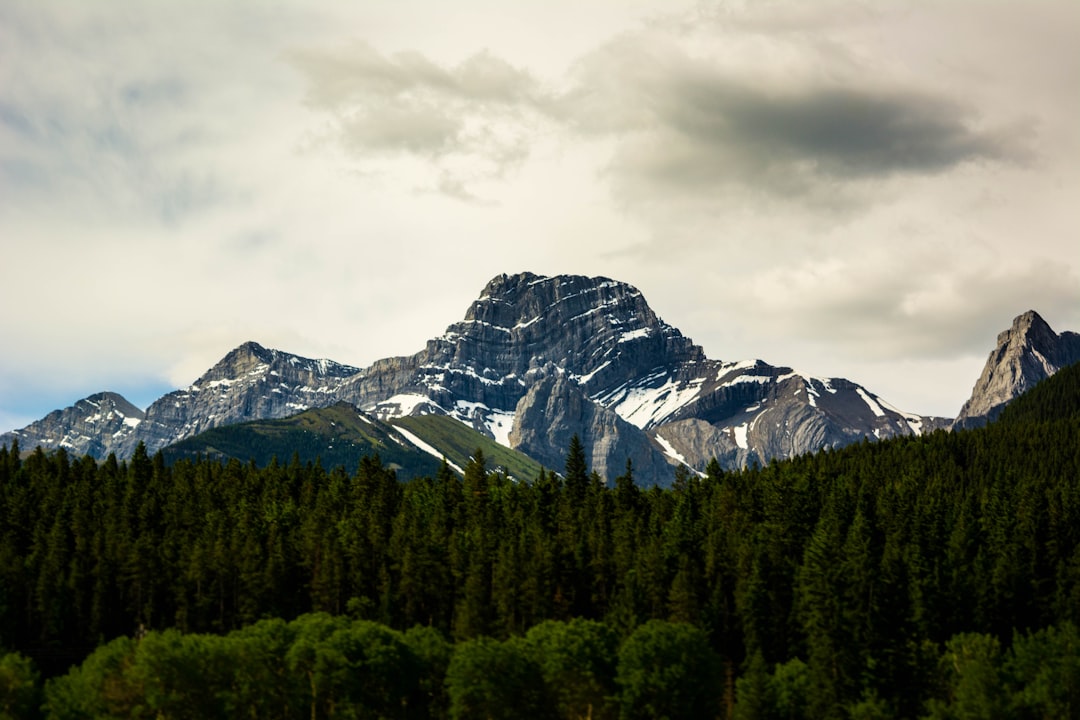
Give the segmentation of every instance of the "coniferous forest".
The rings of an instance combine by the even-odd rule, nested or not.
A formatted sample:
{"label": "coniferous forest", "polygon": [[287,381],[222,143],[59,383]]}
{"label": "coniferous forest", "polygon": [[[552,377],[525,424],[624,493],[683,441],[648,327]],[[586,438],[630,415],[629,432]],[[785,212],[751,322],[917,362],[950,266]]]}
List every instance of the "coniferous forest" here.
{"label": "coniferous forest", "polygon": [[714,463],[703,477],[681,471],[673,488],[640,489],[631,472],[605,480],[589,472],[580,443],[570,443],[564,468],[518,483],[489,470],[479,452],[459,478],[445,464],[436,476],[400,481],[374,457],[363,459],[355,473],[296,460],[256,465],[150,457],[141,449],[127,462],[0,448],[0,717],[329,718],[886,718],[1080,718],[1080,365],[1037,386],[984,429],[862,444],[737,472],[724,472]]}

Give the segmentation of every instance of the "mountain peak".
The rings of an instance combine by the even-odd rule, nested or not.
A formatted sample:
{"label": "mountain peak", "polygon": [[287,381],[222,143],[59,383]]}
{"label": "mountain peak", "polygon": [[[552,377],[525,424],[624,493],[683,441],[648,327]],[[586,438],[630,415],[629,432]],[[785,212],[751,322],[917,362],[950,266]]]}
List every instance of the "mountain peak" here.
{"label": "mountain peak", "polygon": [[1027,341],[1039,345],[1044,345],[1055,342],[1058,336],[1044,319],[1035,310],[1030,310],[1014,318],[1010,328],[999,335],[998,343],[1002,344],[1003,338],[1010,339]]}
{"label": "mountain peak", "polygon": [[136,407],[120,394],[113,392],[99,392],[78,401],[69,407],[51,412],[45,417],[24,428],[0,436],[0,445],[5,445],[17,439],[25,450],[37,445],[47,450],[62,448],[77,455],[90,454],[98,458],[104,458],[112,449],[112,444],[132,435],[145,416],[144,412]]}
{"label": "mountain peak", "polygon": [[453,324],[428,351],[427,364],[442,367],[452,364],[490,371],[492,378],[521,377],[551,364],[583,383],[629,380],[628,372],[648,371],[658,367],[704,358],[702,350],[658,317],[635,286],[605,278],[574,275],[544,276],[526,272],[513,275],[500,275],[491,280],[469,308],[463,321]]}
{"label": "mountain peak", "polygon": [[994,418],[1006,404],[1064,366],[1080,361],[1080,337],[1069,332],[1058,335],[1035,310],[1030,310],[1014,318],[1010,328],[998,334],[996,346],[991,352],[969,399],[960,411],[954,426],[960,428],[979,426]]}

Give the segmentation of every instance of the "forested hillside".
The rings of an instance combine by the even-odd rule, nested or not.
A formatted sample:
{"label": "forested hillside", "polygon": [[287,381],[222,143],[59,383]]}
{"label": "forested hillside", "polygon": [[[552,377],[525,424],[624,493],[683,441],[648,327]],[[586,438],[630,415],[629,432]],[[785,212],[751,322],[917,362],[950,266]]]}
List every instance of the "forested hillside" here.
{"label": "forested hillside", "polygon": [[[641,490],[628,472],[606,484],[586,469],[581,445],[572,442],[562,476],[547,471],[525,484],[488,471],[479,453],[459,478],[445,466],[436,476],[402,482],[370,457],[353,473],[297,462],[268,465],[182,460],[170,466],[140,450],[128,463],[0,450],[0,647],[0,707],[38,707],[54,717],[230,717],[243,705],[252,717],[472,717],[479,716],[636,717],[981,717],[991,708],[1008,717],[1076,717],[1080,710],[1080,385],[1075,367],[1061,371],[984,429],[868,443],[739,472],[723,472],[714,463],[705,477],[682,475],[671,490]],[[42,688],[27,657],[52,680]]]}

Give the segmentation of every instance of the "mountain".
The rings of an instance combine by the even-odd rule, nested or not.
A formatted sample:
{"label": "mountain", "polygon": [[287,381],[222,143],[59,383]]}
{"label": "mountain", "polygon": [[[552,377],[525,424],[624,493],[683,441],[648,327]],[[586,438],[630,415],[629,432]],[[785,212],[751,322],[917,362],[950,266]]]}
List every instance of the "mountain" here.
{"label": "mountain", "polygon": [[1062,368],[1080,361],[1080,334],[1068,331],[1057,335],[1036,311],[1029,311],[1015,318],[1010,328],[998,334],[996,346],[991,352],[969,399],[962,408],[953,425],[957,429],[978,427],[997,417],[1007,404]]}
{"label": "mountain", "polygon": [[115,449],[119,456],[129,456],[139,442],[143,442],[151,452],[209,429],[248,420],[283,418],[314,407],[326,407],[335,401],[334,393],[345,378],[357,373],[358,369],[327,360],[312,360],[247,342],[232,351],[188,388],[170,393],[157,400],[147,409],[143,423],[120,441]]}
{"label": "mountain", "polygon": [[437,475],[443,458],[460,474],[478,447],[484,452],[489,469],[500,468],[513,477],[534,479],[543,466],[521,454],[505,447],[452,419],[438,416],[403,418],[390,423],[383,422],[344,402],[339,402],[326,408],[311,409],[283,419],[252,421],[216,427],[163,448],[162,453],[168,462],[201,456],[220,459],[252,460],[264,467],[275,457],[284,465],[296,454],[301,463],[313,462],[318,458],[326,469],[342,465],[350,475],[355,472],[362,457],[378,455],[383,464],[395,470],[400,479]]}
{"label": "mountain", "polygon": [[[609,479],[622,472],[627,458],[634,460],[637,477],[645,483],[665,482],[671,475],[670,463],[682,462],[699,471],[715,456],[727,468],[844,445],[866,437],[879,438],[916,433],[942,424],[941,420],[900,412],[872,393],[848,380],[810,377],[760,361],[726,362],[707,359],[702,349],[654,314],[639,290],[627,284],[600,277],[563,276],[549,277],[525,273],[494,277],[464,317],[415,356],[383,360],[348,381],[341,397],[382,417],[444,412],[549,464],[564,455],[568,438],[577,433],[592,450],[592,468]],[[553,390],[562,402],[547,400]]]}
{"label": "mountain", "polygon": [[[100,459],[113,452],[119,457],[130,457],[140,441],[151,452],[215,427],[251,420],[287,417],[312,407],[325,407],[335,402],[334,394],[344,379],[357,373],[358,369],[328,360],[312,360],[247,342],[233,350],[186,389],[171,392],[155,401],[144,413],[113,392],[94,395],[63,411],[57,411],[21,430],[0,437],[0,444],[9,443],[9,435],[19,439],[20,445],[27,449],[39,444],[45,449],[65,448],[78,454],[87,453]],[[101,423],[95,419],[102,412],[124,420]],[[100,398],[106,398],[105,412],[96,409]],[[79,418],[85,415],[91,419],[90,424],[80,423]]]}
{"label": "mountain", "polygon": [[[945,421],[901,412],[864,387],[844,379],[814,377],[758,360],[727,362],[707,358],[701,348],[655,314],[637,288],[604,277],[550,276],[521,273],[491,279],[463,317],[413,356],[386,358],[363,370],[325,360],[315,361],[248,343],[231,352],[190,387],[165,395],[148,408],[141,422],[115,435],[101,435],[91,454],[101,457],[111,451],[127,457],[141,441],[151,452],[212,428],[258,419],[274,419],[344,401],[381,420],[430,415],[450,417],[507,447],[517,448],[550,467],[560,469],[570,436],[579,435],[587,449],[592,469],[610,479],[621,473],[630,459],[639,483],[668,483],[678,462],[700,471],[714,457],[728,469],[843,445],[863,439],[915,434],[944,425]],[[26,428],[19,443],[30,447],[40,436]]]}
{"label": "mountain", "polygon": [[105,458],[121,438],[131,435],[144,419],[146,414],[117,393],[101,392],[80,400],[68,408],[57,410],[21,429],[0,435],[0,445],[10,445],[16,440],[25,451],[40,445],[45,451],[62,448],[78,456],[88,454],[97,458]]}

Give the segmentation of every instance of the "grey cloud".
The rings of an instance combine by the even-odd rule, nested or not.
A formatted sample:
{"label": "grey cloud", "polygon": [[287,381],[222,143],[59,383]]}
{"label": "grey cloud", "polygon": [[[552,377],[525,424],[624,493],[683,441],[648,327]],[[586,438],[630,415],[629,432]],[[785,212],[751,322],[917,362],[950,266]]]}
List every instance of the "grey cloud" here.
{"label": "grey cloud", "polygon": [[342,116],[339,121],[342,142],[348,149],[361,153],[368,150],[398,151],[429,155],[438,155],[448,152],[455,146],[463,127],[463,119],[430,103],[419,103],[406,100],[378,108],[362,107]]}
{"label": "grey cloud", "polygon": [[774,94],[720,80],[709,83],[684,83],[662,112],[664,121],[695,144],[733,148],[749,162],[757,162],[765,166],[809,164],[814,172],[841,179],[904,173],[935,173],[965,161],[1010,159],[1017,154],[1004,140],[971,129],[962,107],[941,98],[910,92],[838,87],[809,88],[790,93]]}
{"label": "grey cloud", "polygon": [[[963,100],[897,84],[845,66],[845,80],[824,81],[829,72],[771,82],[755,79],[709,55],[691,55],[678,35],[663,30],[622,35],[576,62],[568,86],[558,93],[547,92],[532,75],[485,51],[446,68],[414,51],[385,56],[363,42],[332,51],[296,50],[288,59],[306,77],[308,105],[334,114],[337,139],[354,154],[416,154],[440,163],[453,156],[480,159],[498,176],[523,159],[536,123],[547,121],[584,139],[615,138],[613,154],[607,173],[617,195],[628,204],[669,197],[682,204],[724,190],[740,190],[787,200],[798,197],[817,204],[849,205],[857,201],[859,183],[901,175],[935,175],[971,162],[1018,162],[1025,157],[1021,134],[986,129]],[[830,68],[837,61],[827,52],[803,47],[808,63]]]}
{"label": "grey cloud", "polygon": [[[863,72],[861,76],[828,82],[809,72],[803,79],[754,80],[712,58],[692,56],[671,38],[643,35],[620,38],[583,59],[576,68],[575,86],[553,106],[555,113],[585,135],[614,135],[619,138],[610,172],[624,200],[635,203],[651,196],[687,201],[697,195],[713,196],[717,190],[742,190],[785,198],[805,196],[820,204],[823,186],[836,195],[857,194],[860,182],[897,176],[938,174],[970,162],[1022,162],[1025,157],[1022,133],[981,128],[980,119],[961,100],[894,84]],[[829,66],[831,59],[811,56],[807,60]]]}
{"label": "grey cloud", "polygon": [[355,156],[408,154],[422,156],[438,165],[440,180],[435,189],[461,199],[473,197],[465,186],[466,179],[448,166],[455,160],[477,161],[486,168],[481,174],[496,178],[527,156],[523,137],[541,100],[536,81],[527,73],[488,53],[477,53],[456,66],[444,68],[415,51],[385,56],[364,42],[332,51],[296,50],[286,57],[307,81],[306,100],[311,107],[331,112],[335,116],[334,137]]}

